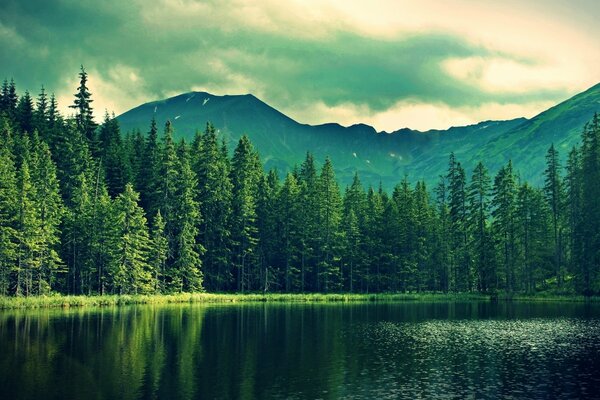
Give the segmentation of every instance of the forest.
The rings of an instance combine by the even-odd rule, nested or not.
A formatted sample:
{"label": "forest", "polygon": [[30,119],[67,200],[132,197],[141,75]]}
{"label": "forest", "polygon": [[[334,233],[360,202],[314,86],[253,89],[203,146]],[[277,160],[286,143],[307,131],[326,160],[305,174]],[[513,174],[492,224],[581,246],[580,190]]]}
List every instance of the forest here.
{"label": "forest", "polygon": [[231,151],[210,123],[189,142],[175,140],[171,123],[159,128],[152,119],[147,132],[120,132],[118,120],[107,113],[100,124],[95,122],[87,74],[82,67],[70,117],[60,114],[56,98],[42,89],[34,99],[28,91],[19,96],[14,82],[5,80],[0,93],[0,296],[29,296],[53,293],[74,294],[153,294],[191,292],[440,292],[600,294],[600,120],[596,113],[582,131],[580,144],[562,157],[553,145],[545,153],[546,169],[539,172],[544,184],[537,188],[521,180],[510,159],[493,177],[481,161],[472,171],[466,171],[453,153],[449,155],[447,174],[432,188],[403,176],[390,194],[380,187],[364,187],[356,174],[352,185],[340,189],[330,159],[315,161],[309,151],[302,163],[284,176],[276,171],[264,171],[259,154],[245,135]]}

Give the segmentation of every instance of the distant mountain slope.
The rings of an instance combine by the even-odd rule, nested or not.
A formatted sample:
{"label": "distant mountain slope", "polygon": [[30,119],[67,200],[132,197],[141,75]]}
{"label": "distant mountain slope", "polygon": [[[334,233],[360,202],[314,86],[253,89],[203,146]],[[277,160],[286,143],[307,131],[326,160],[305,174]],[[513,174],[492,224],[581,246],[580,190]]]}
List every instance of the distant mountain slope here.
{"label": "distant mountain slope", "polygon": [[160,125],[171,119],[177,136],[191,139],[197,129],[203,130],[207,121],[211,121],[232,148],[241,135],[247,134],[259,151],[267,169],[276,167],[282,174],[303,160],[307,151],[311,151],[320,162],[327,156],[331,157],[340,179],[344,184],[350,182],[355,171],[359,171],[362,181],[377,186],[380,181],[389,189],[407,173],[411,180],[424,179],[431,187],[445,171],[449,154],[453,151],[465,166],[469,177],[473,166],[482,159],[493,173],[510,158],[525,178],[537,184],[543,169],[545,151],[553,141],[564,154],[578,141],[582,127],[600,108],[600,84],[528,120],[523,118],[506,121],[487,121],[469,126],[423,132],[407,129],[401,129],[392,133],[378,132],[371,126],[360,124],[346,127],[333,123],[314,126],[299,123],[251,95],[216,96],[205,92],[186,93],[168,99],[147,103],[126,112],[118,117],[123,131],[138,129],[146,132],[153,114]]}

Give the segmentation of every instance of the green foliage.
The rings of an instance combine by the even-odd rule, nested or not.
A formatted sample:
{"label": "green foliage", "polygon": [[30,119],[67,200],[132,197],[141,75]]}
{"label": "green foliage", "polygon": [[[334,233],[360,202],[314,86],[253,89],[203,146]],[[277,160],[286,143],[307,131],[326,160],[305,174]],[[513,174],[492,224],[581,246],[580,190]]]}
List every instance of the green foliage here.
{"label": "green foliage", "polygon": [[[557,149],[552,145],[547,152],[542,189],[521,181],[509,160],[492,179],[483,163],[477,164],[468,181],[462,164],[451,153],[447,169],[431,196],[424,180],[412,185],[406,175],[389,194],[381,187],[364,189],[357,173],[342,193],[329,157],[318,168],[311,153],[281,181],[274,169],[265,174],[260,158],[247,136],[242,136],[230,158],[223,135],[208,123],[203,133],[197,133],[191,146],[182,141],[176,145],[172,123],[167,122],[161,142],[153,119],[147,137],[136,131],[123,136],[116,120],[106,115],[103,124],[95,129],[86,74],[81,71],[74,118],[62,119],[53,96],[48,99],[43,88],[34,107],[27,92],[19,99],[12,83],[4,82],[0,101],[0,295],[28,296],[54,293],[77,294],[116,294],[135,297],[104,298],[100,302],[154,301],[152,297],[136,296],[169,293],[174,301],[214,298],[179,294],[183,292],[219,291],[262,292],[266,295],[248,298],[269,302],[268,292],[402,292],[409,297],[414,293],[447,292],[485,293],[492,296],[545,293],[594,295],[600,293],[600,121],[596,115],[582,132],[582,144],[570,151],[563,171]],[[324,298],[350,301],[361,296],[335,294]],[[320,301],[320,296],[306,295],[303,301]]]}
{"label": "green foliage", "polygon": [[[139,196],[133,189],[132,184],[127,184],[123,193],[119,195],[115,201],[114,209],[117,216],[118,238],[116,252],[116,260],[110,272],[111,284],[113,290],[119,294],[137,294],[152,293],[156,286],[154,281],[155,276],[148,261],[148,255],[150,248],[150,240],[148,232],[147,223],[143,210],[138,206]],[[159,263],[162,254],[153,254]]]}

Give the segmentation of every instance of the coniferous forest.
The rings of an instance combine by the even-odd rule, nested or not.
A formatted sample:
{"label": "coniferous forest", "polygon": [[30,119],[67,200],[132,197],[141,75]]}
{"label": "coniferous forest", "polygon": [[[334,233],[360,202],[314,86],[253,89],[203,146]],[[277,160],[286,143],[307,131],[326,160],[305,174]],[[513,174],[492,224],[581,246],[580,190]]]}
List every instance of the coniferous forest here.
{"label": "coniferous forest", "polygon": [[70,117],[60,115],[55,97],[42,89],[36,97],[27,92],[19,95],[13,81],[4,81],[0,98],[0,295],[28,296],[52,293],[77,294],[142,294],[204,291],[267,292],[413,292],[417,291],[501,293],[575,293],[587,295],[600,293],[600,119],[595,114],[582,131],[580,145],[561,155],[553,145],[547,151],[542,187],[534,187],[520,179],[518,170],[509,161],[493,176],[481,162],[470,172],[450,153],[447,173],[434,188],[403,176],[390,194],[379,187],[364,187],[357,175],[350,187],[339,188],[330,159],[314,160],[309,151],[303,163],[282,178],[277,171],[264,172],[259,155],[247,137],[242,138],[231,152],[210,123],[189,142],[175,140],[171,123],[161,126],[148,120],[148,132],[120,132],[118,121],[107,113],[98,125],[93,113],[93,99],[87,85],[87,74],[82,67]]}

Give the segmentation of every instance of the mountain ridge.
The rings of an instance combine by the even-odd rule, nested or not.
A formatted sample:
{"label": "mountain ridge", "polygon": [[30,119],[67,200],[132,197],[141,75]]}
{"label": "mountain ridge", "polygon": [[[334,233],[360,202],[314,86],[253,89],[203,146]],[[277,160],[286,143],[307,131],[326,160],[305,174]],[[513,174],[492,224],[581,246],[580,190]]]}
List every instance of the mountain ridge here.
{"label": "mountain ridge", "polygon": [[301,162],[308,150],[321,162],[326,156],[331,158],[342,183],[349,183],[354,173],[358,172],[362,180],[373,185],[381,183],[389,189],[407,174],[411,180],[423,179],[431,186],[445,170],[449,154],[453,151],[466,168],[468,175],[479,160],[483,160],[493,173],[510,158],[525,178],[538,185],[546,149],[553,143],[564,152],[578,141],[582,125],[592,118],[594,112],[600,110],[600,83],[528,119],[523,117],[506,120],[488,120],[469,125],[421,131],[404,127],[391,132],[379,131],[364,122],[346,126],[333,122],[315,125],[300,123],[251,94],[233,95],[215,95],[202,91],[187,92],[168,98],[145,103],[118,116],[123,132],[138,129],[145,132],[153,115],[159,124],[171,120],[177,136],[191,139],[195,131],[204,129],[206,122],[212,122],[231,149],[242,134],[247,134],[261,155],[267,169],[276,167],[282,175]]}

